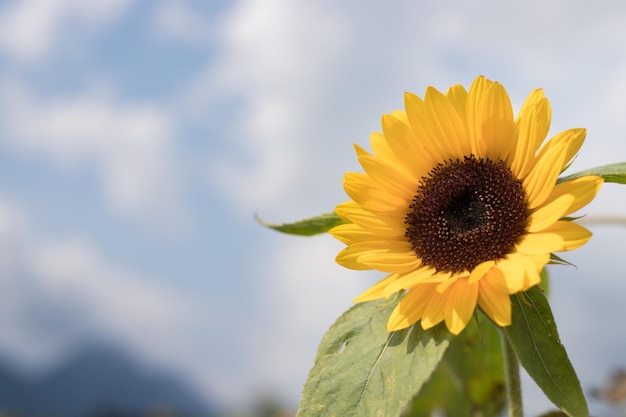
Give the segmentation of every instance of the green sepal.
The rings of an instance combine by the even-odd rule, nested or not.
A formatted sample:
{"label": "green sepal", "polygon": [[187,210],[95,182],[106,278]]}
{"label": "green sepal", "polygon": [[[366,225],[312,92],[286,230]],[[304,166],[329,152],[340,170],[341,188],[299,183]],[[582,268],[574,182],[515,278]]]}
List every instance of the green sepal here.
{"label": "green sepal", "polygon": [[561,183],[585,176],[592,175],[596,175],[602,177],[605,182],[613,183],[626,184],[626,162],[621,162],[619,163],[615,163],[580,171],[575,173],[558,179],[556,183]]}
{"label": "green sepal", "polygon": [[376,300],[355,305],[340,317],[323,337],[318,349],[314,364],[305,383],[297,417],[341,417],[345,416],[362,417],[379,416],[398,417],[409,402],[434,372],[449,344],[449,333],[443,324],[425,332],[418,323],[406,329],[389,333],[386,329],[386,323],[397,302],[390,305],[389,300]]}
{"label": "green sepal", "polygon": [[256,220],[263,225],[274,230],[284,233],[297,235],[310,236],[327,232],[334,227],[341,224],[346,223],[333,212],[320,215],[292,223],[285,223],[280,225],[268,223],[255,216]]}
{"label": "green sepal", "polygon": [[563,346],[560,341],[553,316],[544,292],[539,287],[534,287],[524,293],[516,294],[511,297],[512,305],[512,325],[502,328],[517,354],[521,364],[545,394],[554,404],[571,417],[588,417],[588,407],[579,380]]}
{"label": "green sepal", "polygon": [[450,345],[437,369],[404,413],[402,417],[430,417],[436,410],[442,415],[460,417],[475,417],[478,409],[482,417],[495,417],[500,415],[505,406],[506,398],[504,367],[499,332],[494,324],[490,321],[477,309],[473,319],[462,333],[450,339]]}
{"label": "green sepal", "polygon": [[[574,264],[558,256],[553,253],[550,254],[550,259],[549,264],[562,265],[571,266],[575,266]],[[545,269],[545,267],[543,271],[542,269],[542,273]]]}

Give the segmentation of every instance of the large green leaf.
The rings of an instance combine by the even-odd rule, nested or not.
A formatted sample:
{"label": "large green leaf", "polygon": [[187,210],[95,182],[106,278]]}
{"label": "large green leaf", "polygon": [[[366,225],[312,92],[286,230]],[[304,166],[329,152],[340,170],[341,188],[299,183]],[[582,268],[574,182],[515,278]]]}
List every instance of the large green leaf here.
{"label": "large green leaf", "polygon": [[478,312],[473,320],[462,333],[450,340],[450,345],[437,369],[431,378],[424,386],[405,413],[403,417],[430,417],[434,410],[447,417],[476,417],[478,409],[482,417],[494,417],[500,415],[505,405],[506,396],[503,359],[500,344],[500,335],[494,324]]}
{"label": "large green leaf", "polygon": [[447,330],[441,325],[425,332],[418,324],[404,330],[388,333],[386,329],[386,322],[396,303],[385,300],[379,300],[357,304],[341,316],[324,336],[319,346],[314,365],[305,384],[297,417],[342,417],[346,416],[363,417],[379,416],[390,417],[399,416],[405,406],[431,376],[449,344]]}
{"label": "large green leaf", "polygon": [[512,296],[512,325],[503,328],[517,355],[522,365],[550,400],[571,417],[588,417],[588,410],[586,401],[576,374],[564,348],[560,341],[552,313],[547,300],[542,290],[534,287],[524,293]]}
{"label": "large green leaf", "polygon": [[585,170],[560,178],[559,177],[558,183],[589,175],[596,175],[601,176],[604,180],[606,182],[626,184],[626,162],[610,164]]}
{"label": "large green leaf", "polygon": [[290,234],[309,236],[328,232],[331,229],[336,226],[345,223],[334,213],[328,213],[296,222],[277,225],[277,224],[266,223],[257,217],[257,221],[263,225],[277,231]]}

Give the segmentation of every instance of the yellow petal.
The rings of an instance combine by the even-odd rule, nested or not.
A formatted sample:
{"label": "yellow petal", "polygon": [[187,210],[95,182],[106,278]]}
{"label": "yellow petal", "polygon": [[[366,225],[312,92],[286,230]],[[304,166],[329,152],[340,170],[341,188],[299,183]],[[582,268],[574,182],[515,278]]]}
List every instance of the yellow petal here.
{"label": "yellow petal", "polygon": [[536,269],[528,269],[526,272],[526,283],[525,287],[521,290],[519,291],[525,291],[536,285],[540,284],[541,282],[541,270],[534,268]]}
{"label": "yellow petal", "polygon": [[[362,229],[357,225],[349,223],[336,226],[328,232],[334,237],[349,246],[356,247],[367,245],[372,242],[380,241],[381,236]],[[388,237],[384,239],[389,242],[397,242],[399,243],[406,242],[406,238],[402,236],[396,237]]]}
{"label": "yellow petal", "polygon": [[414,252],[409,250],[404,252],[396,251],[370,251],[359,256],[358,261],[363,264],[367,265],[374,269],[384,272],[403,273],[413,271],[421,265],[421,260],[417,258]]}
{"label": "yellow petal", "polygon": [[445,319],[446,325],[451,333],[457,335],[465,328],[471,318],[476,306],[479,284],[477,283],[470,284],[468,279],[459,279],[452,285],[448,291],[445,308]]}
{"label": "yellow petal", "polygon": [[387,239],[394,238],[403,238],[405,231],[404,218],[395,216],[376,215],[363,209],[356,203],[352,201],[348,201],[340,204],[335,207],[336,214],[342,219],[347,222],[356,224],[365,230]]}
{"label": "yellow petal", "polygon": [[[515,257],[510,253],[505,259],[498,261],[497,268],[501,271],[505,278],[506,286],[508,290],[508,293],[515,293],[524,287],[525,275],[525,266],[517,262]],[[516,255],[519,256],[523,258],[523,255]]]}
{"label": "yellow petal", "polygon": [[[377,132],[372,132],[370,135],[370,143],[373,153],[377,159],[383,160],[395,167],[400,171],[405,173],[405,175],[410,175],[410,169],[404,165],[391,148],[385,135]],[[358,156],[363,155],[373,156],[360,148],[357,153]]]}
{"label": "yellow petal", "polygon": [[561,251],[566,251],[575,249],[581,246],[591,238],[591,232],[579,224],[569,221],[557,221],[549,227],[543,230],[539,233],[531,233],[525,236],[520,244],[517,245],[517,249],[521,254],[535,255]]}
{"label": "yellow petal", "polygon": [[527,177],[522,181],[527,195],[530,210],[539,206],[546,200],[554,186],[557,178],[563,167],[566,155],[565,155],[563,147],[554,142],[550,141],[544,146],[542,154],[538,157],[534,166]]}
{"label": "yellow petal", "polygon": [[400,110],[393,110],[391,114],[391,116],[406,124],[407,125],[409,124],[407,114],[406,116],[406,111]]}
{"label": "yellow petal", "polygon": [[373,269],[370,266],[360,262],[358,260],[360,253],[350,250],[349,246],[338,253],[335,260],[338,264],[346,268],[354,270],[369,270]]}
{"label": "yellow petal", "polygon": [[466,119],[466,108],[467,96],[468,94],[464,87],[460,84],[458,84],[449,88],[449,89],[446,93],[446,98],[452,103],[458,114],[463,123]]}
{"label": "yellow petal", "polygon": [[357,173],[349,172],[344,175],[344,189],[350,198],[356,202],[364,209],[371,212],[376,213],[405,216],[410,202],[391,193],[379,186],[368,176],[362,173]]}
{"label": "yellow petal", "polygon": [[[543,254],[528,256],[533,262],[535,266],[535,270],[537,274],[540,274],[541,270],[550,262],[550,254],[546,253]],[[540,278],[536,281],[537,285],[541,280]]]}
{"label": "yellow petal", "polygon": [[550,107],[547,99],[541,99],[540,101],[526,109],[525,112],[520,114],[516,122],[516,133],[517,141],[515,147],[513,158],[510,159],[510,166],[517,178],[526,178],[535,161],[535,156],[541,144],[545,139],[550,126]]}
{"label": "yellow petal", "polygon": [[414,252],[412,251],[410,243],[405,240],[374,240],[372,241],[365,241],[354,243],[348,246],[344,251],[349,251],[359,255],[365,255],[371,252],[376,253],[403,254],[411,254],[415,258]]}
{"label": "yellow petal", "polygon": [[[370,231],[362,229],[360,226],[352,223],[337,225],[329,231],[331,235],[342,242],[347,245],[351,245],[359,243],[380,240],[381,236]],[[386,240],[393,241],[406,241],[403,235],[386,237],[385,238]]]}
{"label": "yellow petal", "polygon": [[511,303],[509,293],[506,286],[504,275],[498,268],[494,268],[477,284],[481,286],[478,293],[478,303],[482,310],[499,326],[507,326],[511,324]]}
{"label": "yellow petal", "polygon": [[571,204],[565,212],[564,216],[569,215],[579,210],[593,200],[603,184],[603,179],[598,176],[585,176],[559,184],[554,188],[547,201],[558,198],[561,195],[570,195],[574,197],[574,199]]}
{"label": "yellow petal", "polygon": [[540,282],[540,278],[539,271],[549,259],[549,254],[544,258],[545,262],[538,268],[533,257],[528,256],[517,253],[508,254],[506,258],[498,262],[497,266],[504,275],[507,289],[509,294],[513,294],[522,291],[526,290]]}
{"label": "yellow petal", "polygon": [[421,318],[431,294],[434,290],[433,285],[425,284],[427,285],[421,285],[409,291],[395,308],[388,319],[387,328],[389,332],[403,329],[415,323]]}
{"label": "yellow petal", "polygon": [[516,248],[519,253],[525,255],[535,255],[549,253],[562,250],[563,246],[563,241],[562,237],[554,233],[547,233],[544,231],[541,233],[529,233],[522,238],[521,242],[516,245]]}
{"label": "yellow petal", "polygon": [[427,330],[444,320],[445,316],[445,308],[447,293],[439,293],[436,291],[431,292],[431,293],[427,304],[422,315],[421,325],[424,330]]}
{"label": "yellow petal", "polygon": [[385,115],[382,122],[383,132],[389,146],[398,160],[413,177],[418,179],[425,175],[435,163],[424,151],[411,127],[400,120],[390,115]]}
{"label": "yellow petal", "polygon": [[511,148],[514,143],[514,123],[512,106],[509,97],[504,88],[500,83],[494,82],[487,90],[478,108],[477,121],[482,124],[476,132],[479,134],[478,141],[485,144],[484,154],[478,156],[487,157],[494,161],[501,160],[506,160]]}
{"label": "yellow petal", "polygon": [[408,122],[413,131],[418,138],[426,137],[428,134],[426,123],[424,103],[422,99],[412,93],[407,92],[404,96],[404,101],[406,112]]}
{"label": "yellow petal", "polygon": [[409,271],[419,265],[419,261],[415,256],[408,242],[404,241],[387,240],[379,241],[364,241],[351,244],[338,253],[335,259],[337,263],[347,268],[357,270],[376,269],[385,272],[402,272]]}
{"label": "yellow petal", "polygon": [[425,98],[425,107],[429,125],[428,125],[434,141],[444,144],[447,154],[443,156],[446,159],[461,159],[470,153],[470,149],[464,122],[459,116],[453,104],[439,91],[431,87],[428,87]]}
{"label": "yellow petal", "polygon": [[[544,147],[551,143],[554,146],[559,146],[563,147],[564,157],[564,165],[568,164],[576,154],[584,142],[586,135],[586,129],[582,128],[576,128],[564,131],[554,136]],[[538,158],[542,156],[543,147],[539,152]]]}
{"label": "yellow petal", "polygon": [[483,140],[482,126],[484,121],[481,117],[484,97],[486,92],[493,83],[493,81],[487,79],[483,76],[478,76],[470,87],[467,98],[466,115],[466,122],[471,151],[476,156],[486,156],[486,144]]}
{"label": "yellow petal", "polygon": [[584,141],[585,135],[585,129],[570,129],[570,130],[559,133],[542,147],[535,161],[535,165],[523,182],[529,200],[530,208],[535,208],[542,204],[551,192],[558,176],[564,167],[576,153]]}
{"label": "yellow petal", "polygon": [[344,221],[350,221],[342,216],[344,215],[342,214],[348,214],[356,210],[363,211],[359,204],[355,203],[356,202],[349,200],[351,201],[346,201],[337,205],[335,209],[336,214],[341,217]]}
{"label": "yellow petal", "polygon": [[570,194],[562,194],[552,200],[548,198],[546,204],[534,210],[530,217],[530,223],[528,229],[529,232],[538,232],[548,227],[563,217],[575,199],[574,195]]}
{"label": "yellow petal", "polygon": [[387,297],[400,290],[414,288],[416,285],[420,285],[428,283],[439,283],[445,281],[450,277],[451,273],[436,273],[433,268],[421,265],[423,266],[411,272],[405,273],[387,287],[384,292]]}
{"label": "yellow petal", "polygon": [[353,300],[355,303],[374,300],[384,298],[383,291],[389,283],[393,282],[398,276],[398,274],[392,274],[381,280],[365,291]]}
{"label": "yellow petal", "polygon": [[486,261],[476,266],[471,272],[469,279],[469,283],[474,283],[478,281],[495,265],[495,261]]}
{"label": "yellow petal", "polygon": [[598,176],[586,176],[569,181],[558,185],[553,189],[543,205],[535,210],[531,215],[529,232],[537,232],[546,228],[559,219],[576,211],[588,204],[597,194],[603,182],[602,178]]}
{"label": "yellow petal", "polygon": [[[442,293],[446,292],[450,286],[456,282],[461,276],[457,275],[452,275],[451,277],[442,282],[438,284],[437,283],[436,290],[437,292]],[[468,276],[463,276],[462,278],[466,279],[467,277]]]}
{"label": "yellow petal", "polygon": [[563,247],[559,251],[567,251],[576,249],[583,245],[591,238],[592,234],[588,229],[572,221],[558,221],[542,232],[547,234],[551,233],[560,236],[563,242]]}
{"label": "yellow petal", "polygon": [[361,165],[369,177],[373,179],[377,184],[391,193],[398,197],[406,199],[411,199],[414,195],[419,185],[419,180],[407,174],[395,166],[381,159],[368,155],[362,155],[357,158]]}
{"label": "yellow petal", "polygon": [[[516,125],[522,119],[526,117],[533,107],[534,107],[539,103],[546,100],[543,89],[539,88],[532,91],[527,97],[523,104],[518,113],[518,117],[516,121]],[[551,112],[547,113],[548,123],[548,128],[550,124]],[[547,129],[544,137],[544,139],[547,134]],[[549,109],[549,103],[547,103],[548,107]]]}
{"label": "yellow petal", "polygon": [[418,97],[411,93],[405,93],[405,103],[406,113],[409,124],[417,139],[417,147],[419,152],[424,154],[424,159],[430,161],[431,168],[441,161],[446,161],[446,156],[449,152],[445,149],[445,145],[433,139],[428,125],[428,121],[426,116],[425,103]]}
{"label": "yellow petal", "polygon": [[370,232],[364,230],[360,227],[352,223],[347,223],[336,226],[329,231],[329,234],[343,243],[347,245],[358,242],[362,241],[371,240],[375,240],[375,236]]}

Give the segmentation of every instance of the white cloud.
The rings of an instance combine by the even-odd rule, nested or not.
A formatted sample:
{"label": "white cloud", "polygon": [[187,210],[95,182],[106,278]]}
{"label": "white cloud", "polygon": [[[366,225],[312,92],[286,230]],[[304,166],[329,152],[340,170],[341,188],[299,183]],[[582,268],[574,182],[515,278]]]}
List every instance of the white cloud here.
{"label": "white cloud", "polygon": [[180,41],[192,45],[205,44],[213,39],[214,35],[214,23],[209,17],[192,10],[186,2],[180,1],[165,0],[156,4],[153,19],[153,28],[157,37],[163,39],[168,39]]}
{"label": "white cloud", "polygon": [[176,163],[175,138],[175,125],[173,116],[167,109],[152,103],[127,103],[116,100],[108,91],[98,90],[60,99],[42,99],[18,84],[5,83],[0,96],[4,132],[2,144],[18,151],[41,156],[61,167],[69,169],[93,166],[99,175],[106,200],[116,212],[138,219],[157,220],[174,225],[183,218],[180,196],[180,172]]}
{"label": "white cloud", "polygon": [[13,58],[23,61],[36,61],[49,55],[61,40],[72,42],[76,40],[76,30],[80,30],[83,38],[90,31],[109,24],[122,14],[133,2],[124,0],[94,0],[86,2],[79,0],[26,0],[17,2],[10,2],[4,8],[0,9],[0,47]]}
{"label": "white cloud", "polygon": [[[341,23],[314,4],[295,3],[283,0],[264,1],[245,1],[234,4],[219,23],[216,38],[216,60],[190,82],[186,99],[195,114],[213,114],[211,122],[218,125],[231,153],[211,155],[209,175],[213,185],[227,195],[238,209],[248,213],[273,201],[287,189],[294,187],[308,160],[313,133],[306,128],[319,122],[311,118],[313,111],[311,100],[319,94],[317,90],[321,82],[325,57],[337,54],[346,43]],[[232,112],[223,108],[228,102],[241,102]],[[225,112],[229,119],[220,118]]]}
{"label": "white cloud", "polygon": [[0,200],[0,321],[0,351],[36,368],[45,365],[83,343],[92,340],[107,340],[129,347],[146,358],[162,362],[177,362],[182,356],[180,340],[189,338],[189,327],[196,315],[195,304],[186,296],[126,268],[118,266],[102,255],[92,243],[83,237],[70,236],[51,239],[42,237],[34,230],[21,209],[3,196]]}

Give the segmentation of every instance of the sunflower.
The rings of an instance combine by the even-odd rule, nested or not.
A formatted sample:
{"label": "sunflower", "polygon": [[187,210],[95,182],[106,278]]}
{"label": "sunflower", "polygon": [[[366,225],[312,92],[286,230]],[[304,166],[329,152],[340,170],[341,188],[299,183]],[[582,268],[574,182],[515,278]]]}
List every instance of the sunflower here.
{"label": "sunflower", "polygon": [[531,92],[515,119],[509,97],[502,85],[479,76],[467,91],[462,85],[454,85],[444,94],[429,86],[423,100],[410,93],[405,93],[405,111],[395,111],[382,117],[382,133],[371,134],[372,154],[355,145],[357,157],[365,173],[345,173],[344,188],[351,200],[336,207],[336,212],[346,223],[333,228],[330,233],[348,246],[337,255],[336,261],[342,266],[357,270],[377,270],[390,274],[356,298],[355,302],[387,298],[401,290],[405,293],[388,320],[388,331],[400,330],[420,321],[422,328],[427,329],[443,321],[451,333],[458,334],[466,327],[477,305],[499,326],[511,325],[511,294],[525,291],[541,282],[540,271],[554,258],[552,253],[576,249],[588,241],[592,234],[569,216],[590,202],[596,195],[603,181],[599,176],[586,176],[564,182],[557,181],[559,175],[569,164],[583,143],[586,131],[581,128],[566,130],[546,141],[551,118],[551,108],[541,89]]}

